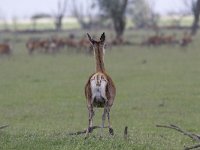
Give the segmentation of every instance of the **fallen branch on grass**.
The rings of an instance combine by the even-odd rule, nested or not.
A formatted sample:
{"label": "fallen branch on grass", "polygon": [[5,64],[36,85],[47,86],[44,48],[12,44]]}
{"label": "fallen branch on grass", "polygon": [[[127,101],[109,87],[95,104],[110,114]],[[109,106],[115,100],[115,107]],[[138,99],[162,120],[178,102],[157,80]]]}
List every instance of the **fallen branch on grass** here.
{"label": "fallen branch on grass", "polygon": [[8,127],[10,125],[2,125],[4,126],[0,126],[0,130],[1,129]]}
{"label": "fallen branch on grass", "polygon": [[[193,140],[199,143],[200,143],[200,135],[188,132],[189,131],[186,131],[175,125],[171,124],[172,125],[156,125],[156,127],[160,127],[165,128],[173,129],[183,134],[184,135],[185,135],[189,137]],[[190,147],[185,147],[185,150],[189,150],[199,148],[200,146],[200,144],[196,144],[198,145],[194,145]]]}
{"label": "fallen branch on grass", "polygon": [[[74,133],[68,133],[68,135],[78,135],[86,133],[87,129],[86,129],[82,131],[72,132]],[[90,132],[91,134],[93,130],[99,128],[103,128],[100,126],[94,126],[92,127],[91,128],[91,132]],[[110,128],[108,126],[104,126],[106,127],[102,127],[105,128]]]}
{"label": "fallen branch on grass", "polygon": [[[68,135],[76,135],[85,134],[87,130],[86,128],[85,130],[81,131],[74,132],[72,133],[68,133]],[[124,133],[124,139],[127,140],[128,140],[128,128],[129,127],[125,126]],[[91,132],[89,133],[92,133],[94,129],[101,128],[101,126],[94,126],[91,128]],[[105,128],[109,128],[109,126],[104,126],[106,127],[102,127]]]}
{"label": "fallen branch on grass", "polygon": [[200,144],[195,145],[190,147],[185,147],[185,150],[189,150],[199,148],[200,146]]}
{"label": "fallen branch on grass", "polygon": [[156,125],[156,127],[161,127],[166,128],[173,129],[184,134],[185,135],[191,138],[191,139],[195,141],[200,142],[200,135],[199,135],[192,133],[191,133],[187,131],[185,131],[179,127],[175,125],[171,124],[172,125]]}

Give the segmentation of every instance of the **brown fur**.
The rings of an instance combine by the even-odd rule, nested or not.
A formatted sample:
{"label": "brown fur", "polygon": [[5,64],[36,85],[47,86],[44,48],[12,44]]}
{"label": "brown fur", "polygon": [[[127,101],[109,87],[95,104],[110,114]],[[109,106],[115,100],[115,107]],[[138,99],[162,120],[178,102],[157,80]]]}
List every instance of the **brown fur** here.
{"label": "brown fur", "polygon": [[188,46],[188,43],[189,45],[192,41],[192,37],[191,34],[190,34],[186,32],[185,31],[183,38],[182,37],[180,45],[183,47]]}
{"label": "brown fur", "polygon": [[0,44],[0,54],[5,54],[9,55],[11,52],[10,46],[7,44]]}
{"label": "brown fur", "polygon": [[30,54],[31,54],[36,50],[44,48],[44,46],[47,44],[44,44],[48,41],[44,41],[36,39],[34,40],[28,40],[26,44],[27,49],[29,53]]}
{"label": "brown fur", "polygon": [[35,50],[41,51],[41,50],[46,53],[48,52],[52,52],[54,53],[61,45],[58,40],[58,39],[53,38],[51,39],[34,39],[34,40],[32,39],[28,40],[26,44],[26,47],[29,53],[30,54],[31,54],[35,51],[37,51]]}
{"label": "brown fur", "polygon": [[[106,88],[106,94],[108,101],[109,106],[111,107],[113,104],[116,93],[116,88],[113,81],[111,77],[105,73],[104,74],[105,76],[108,81],[108,84]],[[87,106],[88,108],[91,107],[92,103],[91,102],[92,96],[90,82],[91,77],[96,73],[93,73],[89,78],[87,82],[86,81],[85,90],[85,96],[87,100]]]}

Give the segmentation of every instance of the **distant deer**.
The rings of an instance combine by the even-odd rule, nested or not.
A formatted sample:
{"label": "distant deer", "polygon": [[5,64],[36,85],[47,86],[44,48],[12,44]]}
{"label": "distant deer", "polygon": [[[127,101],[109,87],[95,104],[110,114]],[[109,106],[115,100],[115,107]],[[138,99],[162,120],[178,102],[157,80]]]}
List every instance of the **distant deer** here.
{"label": "distant deer", "polygon": [[188,43],[189,45],[192,41],[192,37],[191,34],[187,33],[189,32],[184,32],[183,38],[182,38],[180,42],[180,46],[184,47],[188,46]]}
{"label": "distant deer", "polygon": [[0,44],[0,54],[4,54],[8,55],[11,54],[11,49],[9,45],[4,43],[2,44]]}
{"label": "distant deer", "polygon": [[42,48],[42,44],[43,45],[39,39],[29,39],[26,43],[26,47],[28,50],[29,54],[32,54],[34,50],[35,51],[37,49],[38,49]]}
{"label": "distant deer", "polygon": [[156,35],[151,36],[146,40],[148,41],[143,42],[143,44],[151,46],[149,45],[153,45],[156,46],[161,44],[162,43],[161,36],[162,36],[164,35],[160,35],[156,34]]}
{"label": "distant deer", "polygon": [[82,37],[79,42],[79,46],[81,50],[82,49],[89,54],[92,54],[93,49],[91,45],[89,40],[87,39],[85,38],[87,37]]}
{"label": "distant deer", "polygon": [[109,133],[114,136],[114,132],[111,126],[110,117],[110,110],[115,98],[116,93],[116,89],[114,84],[110,76],[106,73],[104,65],[104,55],[105,49],[104,51],[105,39],[105,33],[103,33],[100,38],[100,41],[97,41],[91,38],[92,37],[88,34],[87,33],[89,40],[90,41],[93,47],[95,59],[96,61],[96,71],[89,78],[85,86],[85,94],[87,102],[87,106],[89,114],[89,124],[86,132],[86,136],[87,138],[88,134],[92,132],[94,112],[93,108],[95,107],[100,108],[104,108],[103,114],[102,116],[101,137],[103,133],[104,124],[107,114],[108,121]]}

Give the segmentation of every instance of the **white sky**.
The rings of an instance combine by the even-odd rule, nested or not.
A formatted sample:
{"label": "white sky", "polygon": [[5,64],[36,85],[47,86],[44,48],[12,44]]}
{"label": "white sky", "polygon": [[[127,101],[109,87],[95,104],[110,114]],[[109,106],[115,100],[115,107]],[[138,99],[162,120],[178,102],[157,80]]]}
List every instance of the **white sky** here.
{"label": "white sky", "polygon": [[[48,13],[52,14],[52,12],[56,10],[57,6],[57,1],[59,0],[0,0],[0,18],[9,18],[16,17],[20,18],[29,17],[34,14],[40,12]],[[184,5],[182,4],[184,0],[154,0],[153,1],[155,1],[155,7],[156,11],[162,14],[164,14],[172,10],[173,11],[178,11],[184,7]],[[68,5],[69,3],[67,10],[68,8],[67,14],[69,14],[71,7],[71,1],[74,1],[72,0],[68,0]],[[83,6],[85,2],[91,1],[93,0],[76,0],[77,2],[82,4]],[[152,1],[152,0],[148,0],[151,1]]]}

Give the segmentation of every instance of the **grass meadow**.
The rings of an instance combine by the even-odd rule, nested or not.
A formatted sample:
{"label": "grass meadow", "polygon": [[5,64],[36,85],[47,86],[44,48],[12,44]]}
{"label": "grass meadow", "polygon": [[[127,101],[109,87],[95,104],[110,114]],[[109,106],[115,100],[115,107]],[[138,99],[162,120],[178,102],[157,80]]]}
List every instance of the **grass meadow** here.
{"label": "grass meadow", "polygon": [[[45,37],[52,34],[46,34],[42,35],[36,34],[32,35],[26,34],[23,35],[1,34],[0,40],[10,37],[13,51],[12,56],[0,56],[0,125],[9,124],[9,127],[0,130],[0,149],[5,150],[13,149],[18,150],[98,150],[106,149],[115,150],[125,149],[130,150],[179,150],[194,144],[190,138],[170,129],[157,128],[155,124],[175,124],[189,131],[196,133],[200,133],[200,71],[200,51],[199,47],[200,35],[198,34],[193,43],[186,48],[168,45],[156,47],[124,46],[114,47],[106,51],[105,58],[105,62],[106,70],[113,79],[116,85],[117,91],[117,95],[113,106],[111,110],[111,121],[115,134],[112,138],[108,135],[108,129],[104,129],[104,136],[100,140],[99,135],[100,130],[95,130],[88,139],[84,140],[84,135],[74,136],[69,136],[67,133],[85,129],[88,124],[88,116],[84,94],[84,86],[90,74],[94,72],[95,68],[94,57],[81,53],[77,53],[69,49],[64,49],[59,53],[54,55],[48,54],[34,53],[34,56],[29,56],[24,44],[28,38],[33,36],[38,37]],[[142,37],[147,36],[150,32],[132,30],[134,31],[126,31],[125,37],[131,41],[141,41]],[[95,109],[94,125],[100,125],[101,121],[102,109]],[[128,131],[129,137],[127,141],[123,139],[124,126],[128,126]],[[175,31],[181,37],[182,31]],[[80,31],[79,35],[87,33],[85,31]],[[59,36],[69,34],[66,32]]]}

